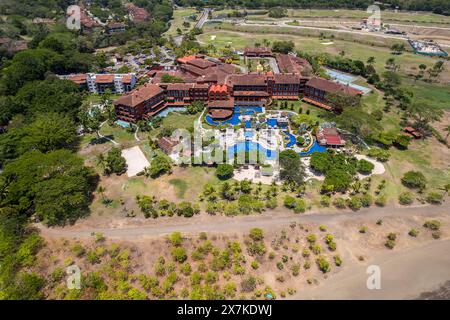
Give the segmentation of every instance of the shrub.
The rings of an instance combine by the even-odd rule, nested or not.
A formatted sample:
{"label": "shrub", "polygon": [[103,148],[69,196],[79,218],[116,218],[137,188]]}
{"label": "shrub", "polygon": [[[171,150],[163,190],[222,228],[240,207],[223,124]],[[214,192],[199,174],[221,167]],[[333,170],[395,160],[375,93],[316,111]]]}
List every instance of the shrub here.
{"label": "shrub", "polygon": [[372,158],[374,158],[381,162],[385,162],[389,160],[390,155],[388,150],[386,150],[378,148],[371,148],[368,153],[368,156]]}
{"label": "shrub", "polygon": [[173,258],[176,262],[183,263],[187,258],[186,250],[184,248],[180,247],[177,247],[173,249],[171,253]]}
{"label": "shrub", "polygon": [[180,232],[174,232],[169,236],[169,240],[173,246],[181,246],[181,245],[183,241],[182,237]]}
{"label": "shrub", "polygon": [[364,226],[359,229],[359,233],[365,234],[368,230],[367,226]]}
{"label": "shrub", "polygon": [[314,245],[313,247],[312,245],[311,251],[316,255],[320,254],[322,251],[322,247],[319,245]]}
{"label": "shrub", "polygon": [[297,203],[296,199],[294,197],[287,195],[284,199],[284,206],[290,209],[292,209],[296,207]]}
{"label": "shrub", "polygon": [[374,168],[374,165],[370,162],[366,160],[362,159],[358,161],[357,168],[358,172],[359,172],[362,174],[367,174],[365,175],[371,174]]}
{"label": "shrub", "polygon": [[306,239],[311,245],[315,243],[317,240],[316,235],[314,234],[308,234],[306,238]]}
{"label": "shrub", "polygon": [[300,272],[300,265],[298,264],[294,264],[291,269],[292,271],[292,275],[294,276],[298,276]]}
{"label": "shrub", "polygon": [[432,235],[433,239],[439,239],[441,237],[441,233],[438,229],[437,231],[432,232]]}
{"label": "shrub", "polygon": [[376,198],[375,203],[378,206],[383,207],[387,204],[387,200],[385,195],[383,194],[380,195]]}
{"label": "shrub", "polygon": [[372,204],[373,203],[373,199],[371,195],[369,194],[364,194],[360,197],[361,203],[361,205],[364,207],[370,207]]}
{"label": "shrub", "polygon": [[178,216],[191,217],[196,213],[196,210],[190,202],[184,201],[178,204],[177,213]]}
{"label": "shrub", "polygon": [[411,237],[417,237],[419,233],[420,232],[416,229],[415,228],[411,229],[408,233]]}
{"label": "shrub", "polygon": [[305,259],[306,258],[310,256],[310,252],[309,250],[305,248],[302,253],[302,255]]}
{"label": "shrub", "polygon": [[389,240],[395,241],[397,237],[398,236],[394,233],[389,233],[387,237]]}
{"label": "shrub", "polygon": [[251,239],[255,241],[259,241],[263,240],[264,236],[263,230],[262,230],[258,228],[252,228],[250,231],[249,235]]}
{"label": "shrub", "polygon": [[341,198],[336,198],[333,203],[336,208],[340,209],[344,209],[346,207],[346,203],[345,199]]}
{"label": "shrub", "polygon": [[327,227],[324,225],[320,225],[319,228],[319,230],[323,232],[327,231]]}
{"label": "shrub", "polygon": [[324,207],[329,207],[331,203],[331,199],[329,195],[322,195],[321,197],[320,204]]}
{"label": "shrub", "polygon": [[305,261],[303,265],[303,268],[306,270],[310,269],[311,265],[310,261]]}
{"label": "shrub", "polygon": [[252,269],[256,270],[257,268],[258,270],[259,266],[258,262],[254,260],[255,261],[252,261],[251,265]]}
{"label": "shrub", "polygon": [[325,273],[330,271],[330,266],[328,262],[324,256],[319,256],[316,261],[317,264],[320,271],[323,271],[321,272]]}
{"label": "shrub", "polygon": [[409,188],[418,189],[424,189],[426,185],[427,181],[423,173],[416,171],[409,171],[404,174],[404,175],[401,180],[404,185]]}
{"label": "shrub", "polygon": [[335,255],[333,258],[336,266],[341,266],[342,264],[342,260],[340,256],[339,255]]}
{"label": "shrub", "polygon": [[294,208],[294,213],[304,213],[306,210],[306,203],[304,199],[298,199]]}
{"label": "shrub", "polygon": [[423,226],[431,230],[439,230],[441,225],[440,221],[436,220],[429,220],[425,222]]}
{"label": "shrub", "polygon": [[278,261],[276,265],[279,270],[282,270],[284,268],[284,264],[280,261],[279,263]]}
{"label": "shrub", "polygon": [[233,175],[233,173],[234,169],[232,165],[228,164],[220,164],[217,166],[216,173],[217,177],[221,180],[225,180],[230,179]]}
{"label": "shrub", "polygon": [[442,204],[443,200],[443,195],[440,193],[434,192],[430,192],[426,197],[426,201],[431,204]]}
{"label": "shrub", "polygon": [[394,242],[396,241],[391,240],[387,240],[385,244],[385,245],[387,248],[392,249],[394,248],[396,243]]}
{"label": "shrub", "polygon": [[77,244],[72,247],[72,252],[74,253],[76,257],[82,257],[85,253],[86,251],[84,247],[79,244]]}
{"label": "shrub", "polygon": [[414,199],[414,195],[410,192],[406,192],[408,191],[401,193],[399,196],[399,203],[403,205],[409,205],[413,203]]}
{"label": "shrub", "polygon": [[348,206],[353,210],[358,210],[362,207],[362,203],[360,197],[356,196],[352,196],[354,197],[350,197],[347,202]]}

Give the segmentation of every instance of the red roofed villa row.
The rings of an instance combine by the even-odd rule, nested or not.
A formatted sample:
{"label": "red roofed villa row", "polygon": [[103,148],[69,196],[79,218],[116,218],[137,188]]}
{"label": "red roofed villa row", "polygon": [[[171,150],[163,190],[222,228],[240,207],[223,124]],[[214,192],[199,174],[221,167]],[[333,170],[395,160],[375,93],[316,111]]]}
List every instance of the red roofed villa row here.
{"label": "red roofed villa row", "polygon": [[320,145],[324,146],[337,147],[344,146],[346,141],[342,139],[337,129],[335,128],[321,128],[317,131],[316,136],[317,140]]}
{"label": "red roofed villa row", "polygon": [[93,93],[104,93],[108,89],[113,93],[125,93],[131,91],[135,87],[137,79],[135,74],[97,74],[89,73],[87,74],[82,74],[60,75],[59,74],[58,78],[72,81],[76,84],[82,89],[86,89]]}
{"label": "red roofed villa row", "polygon": [[[301,72],[273,74],[272,72],[260,73],[236,74],[233,66],[219,62],[207,60],[200,56],[190,56],[177,59],[181,70],[177,71],[158,71],[153,73],[154,78],[147,84],[118,99],[114,102],[118,119],[134,122],[156,115],[167,107],[172,106],[185,106],[194,101],[201,101],[208,102],[209,114],[216,119],[223,119],[232,116],[234,106],[257,105],[263,106],[271,99],[296,100],[303,94],[304,101],[328,110],[334,110],[327,101],[326,94],[339,92],[350,95],[359,95],[363,93],[345,85],[321,78],[304,76]],[[179,76],[186,83],[159,83],[163,74],[171,74]],[[281,60],[293,62],[291,63],[306,69],[310,67],[306,60],[295,58],[285,57]]]}
{"label": "red roofed villa row", "polygon": [[266,47],[255,47],[251,48],[245,48],[244,51],[244,56],[249,57],[272,57],[273,55],[272,51],[270,48]]}

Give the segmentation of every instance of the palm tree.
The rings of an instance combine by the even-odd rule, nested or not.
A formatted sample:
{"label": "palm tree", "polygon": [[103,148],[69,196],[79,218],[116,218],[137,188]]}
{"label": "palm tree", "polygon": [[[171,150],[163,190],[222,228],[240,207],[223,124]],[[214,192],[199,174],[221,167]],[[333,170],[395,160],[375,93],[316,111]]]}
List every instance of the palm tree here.
{"label": "palm tree", "polygon": [[97,191],[100,195],[102,199],[103,202],[105,198],[105,196],[104,192],[106,191],[105,187],[104,187],[100,185],[99,187],[98,185]]}

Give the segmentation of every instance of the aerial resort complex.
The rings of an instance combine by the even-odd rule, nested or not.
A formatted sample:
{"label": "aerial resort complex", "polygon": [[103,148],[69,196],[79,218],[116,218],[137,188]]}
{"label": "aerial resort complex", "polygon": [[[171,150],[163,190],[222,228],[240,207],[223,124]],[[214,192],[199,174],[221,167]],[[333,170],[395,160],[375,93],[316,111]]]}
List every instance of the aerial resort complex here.
{"label": "aerial resort complex", "polygon": [[[216,318],[221,314],[240,319],[279,316],[281,308],[291,313],[307,311],[302,305],[281,305],[277,300],[450,299],[450,61],[450,4],[448,0],[355,1],[257,0],[253,1],[143,0],[88,0],[66,1],[0,0],[0,300],[154,300],[151,311],[182,319]],[[245,302],[221,302],[222,309],[208,301],[198,305],[189,300],[250,300]],[[337,303],[324,311],[338,312]],[[160,300],[174,301],[162,306]]]}

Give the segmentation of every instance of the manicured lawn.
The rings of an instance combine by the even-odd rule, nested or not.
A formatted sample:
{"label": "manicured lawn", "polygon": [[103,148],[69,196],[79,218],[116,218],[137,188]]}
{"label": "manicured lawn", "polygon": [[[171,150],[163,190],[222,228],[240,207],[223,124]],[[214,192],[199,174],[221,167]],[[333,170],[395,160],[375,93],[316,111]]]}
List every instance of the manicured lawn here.
{"label": "manicured lawn", "polygon": [[110,138],[121,144],[122,147],[127,147],[136,144],[136,141],[133,133],[128,132],[126,129],[117,125],[112,127],[113,126],[109,126],[106,122],[102,127],[100,131],[101,134]]}
{"label": "manicured lawn", "polygon": [[186,192],[188,188],[188,185],[185,180],[179,179],[171,179],[170,181],[169,179],[169,184],[175,187],[176,191],[175,191],[177,196],[181,199],[183,199]]}
{"label": "manicured lawn", "polygon": [[[178,35],[176,30],[179,28],[184,32],[185,32],[189,29],[184,28],[183,26],[184,18],[186,18],[194,14],[198,14],[196,10],[192,8],[180,8],[182,9],[178,9],[174,10],[173,15],[173,19],[170,21],[171,25],[169,29],[165,34],[167,36],[172,35],[170,36],[174,36]],[[191,24],[191,29],[194,26],[195,22],[189,19],[185,19]]]}
{"label": "manicured lawn", "polygon": [[[360,20],[364,18],[367,18],[372,14],[362,10],[345,10],[341,9],[337,10],[324,10],[316,9],[312,10],[298,9],[288,9],[287,18],[331,18],[335,19]],[[387,21],[407,23],[415,22],[413,23],[434,24],[450,24],[450,18],[447,16],[440,15],[427,12],[420,12],[416,13],[412,12],[404,12],[382,11],[380,12],[382,21]],[[245,17],[249,20],[277,20],[269,17],[266,13],[265,15],[252,15]]]}

